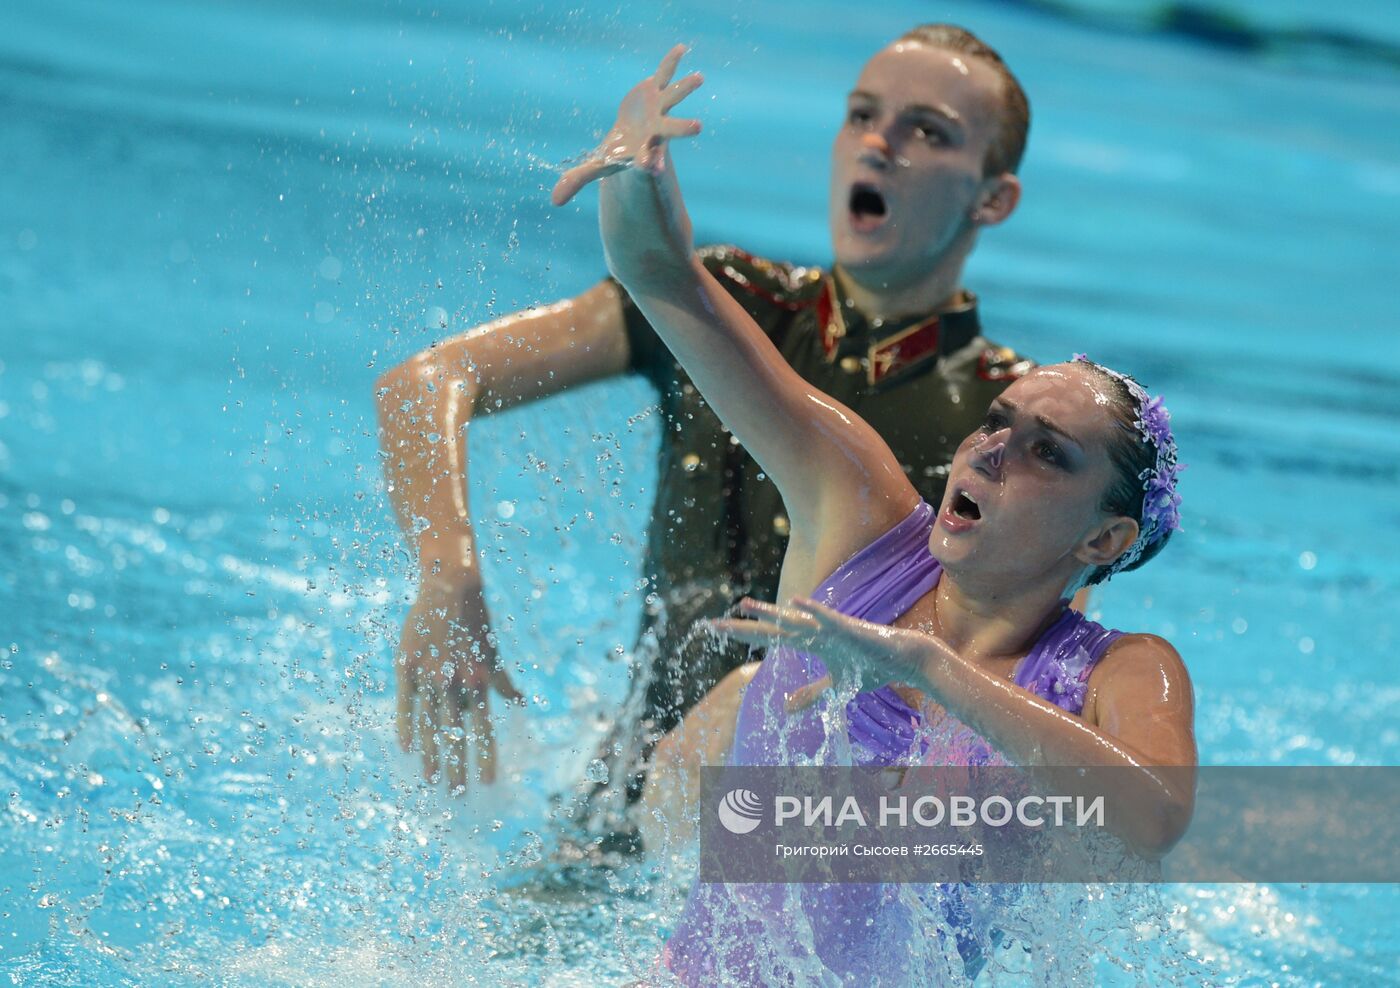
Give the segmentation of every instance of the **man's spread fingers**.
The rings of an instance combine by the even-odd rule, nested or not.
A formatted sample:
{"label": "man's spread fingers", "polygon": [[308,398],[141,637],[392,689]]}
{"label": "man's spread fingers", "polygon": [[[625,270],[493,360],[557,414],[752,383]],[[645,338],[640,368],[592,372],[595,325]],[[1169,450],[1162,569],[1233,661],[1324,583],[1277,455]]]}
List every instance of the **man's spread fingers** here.
{"label": "man's spread fingers", "polygon": [[406,656],[400,655],[396,663],[396,728],[398,740],[401,750],[406,753],[411,750],[413,737],[413,715],[416,690],[414,677],[409,669]]}
{"label": "man's spread fingers", "polygon": [[400,687],[397,693],[396,704],[396,732],[401,751],[405,753],[411,750],[413,737],[414,693],[410,690]]}
{"label": "man's spread fingers", "polygon": [[481,781],[488,784],[494,782],[496,769],[496,743],[484,692],[479,702],[474,704],[470,712],[472,723]]}
{"label": "man's spread fingers", "polygon": [[424,778],[431,782],[438,769],[439,762],[438,739],[435,721],[436,699],[436,690],[420,694],[417,723],[420,742],[422,749],[422,761]]}
{"label": "man's spread fingers", "polygon": [[521,704],[525,702],[524,696],[513,684],[508,674],[504,668],[497,668],[490,676],[490,685],[500,695],[509,702]]}
{"label": "man's spread fingers", "polygon": [[466,760],[468,739],[464,726],[464,712],[458,689],[445,690],[448,726],[444,743],[443,773],[447,776],[449,791],[455,791],[466,786]]}

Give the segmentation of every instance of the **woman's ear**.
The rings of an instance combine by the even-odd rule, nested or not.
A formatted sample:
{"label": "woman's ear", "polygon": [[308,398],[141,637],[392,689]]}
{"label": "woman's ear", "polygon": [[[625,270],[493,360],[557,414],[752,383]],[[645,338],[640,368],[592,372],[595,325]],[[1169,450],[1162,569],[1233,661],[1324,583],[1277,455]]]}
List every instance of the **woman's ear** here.
{"label": "woman's ear", "polygon": [[991,226],[999,224],[1009,217],[1019,202],[1021,194],[1021,184],[1017,176],[1008,171],[998,176],[984,180],[982,192],[977,205],[971,214],[972,221],[982,226]]}
{"label": "woman's ear", "polygon": [[1084,541],[1076,552],[1075,557],[1081,562],[1093,567],[1109,565],[1119,558],[1135,541],[1139,533],[1139,525],[1137,521],[1127,516],[1119,515],[1105,520],[1099,528]]}

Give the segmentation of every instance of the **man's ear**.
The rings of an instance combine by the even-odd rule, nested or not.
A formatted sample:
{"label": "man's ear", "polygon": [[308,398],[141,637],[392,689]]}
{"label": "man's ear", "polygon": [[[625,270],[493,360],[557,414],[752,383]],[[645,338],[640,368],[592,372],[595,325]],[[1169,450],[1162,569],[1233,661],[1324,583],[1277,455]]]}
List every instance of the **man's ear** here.
{"label": "man's ear", "polygon": [[1120,515],[1105,520],[1095,533],[1090,535],[1080,546],[1074,555],[1079,561],[1093,567],[1109,565],[1119,558],[1135,541],[1139,533],[1139,523],[1128,516]]}
{"label": "man's ear", "polygon": [[982,226],[991,226],[999,224],[1009,217],[1019,202],[1021,195],[1021,184],[1016,175],[1010,172],[1005,172],[1000,175],[984,180],[982,192],[977,206],[972,213],[973,221]]}

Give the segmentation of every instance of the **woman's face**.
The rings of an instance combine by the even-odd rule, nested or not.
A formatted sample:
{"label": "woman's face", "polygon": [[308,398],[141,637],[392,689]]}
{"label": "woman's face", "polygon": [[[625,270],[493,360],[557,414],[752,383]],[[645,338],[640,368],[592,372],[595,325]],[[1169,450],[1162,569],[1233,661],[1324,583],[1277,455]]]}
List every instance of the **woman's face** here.
{"label": "woman's face", "polygon": [[1105,514],[1099,505],[1115,476],[1108,445],[1119,425],[1106,384],[1097,373],[1073,363],[1040,368],[1014,383],[992,403],[982,427],[963,441],[954,458],[945,495],[929,545],[934,555],[958,578],[1009,588],[1046,577],[1066,585],[1107,551],[1115,556],[1137,535],[1134,522],[1129,534],[1120,517]]}

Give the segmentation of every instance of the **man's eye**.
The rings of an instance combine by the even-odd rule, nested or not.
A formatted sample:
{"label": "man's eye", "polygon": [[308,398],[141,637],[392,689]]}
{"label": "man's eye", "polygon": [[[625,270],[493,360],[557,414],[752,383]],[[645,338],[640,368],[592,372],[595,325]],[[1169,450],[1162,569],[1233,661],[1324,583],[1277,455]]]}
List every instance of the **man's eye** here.
{"label": "man's eye", "polygon": [[853,124],[862,125],[869,123],[873,118],[873,114],[870,110],[863,108],[854,108],[848,111],[848,121]]}
{"label": "man's eye", "polygon": [[1005,416],[998,412],[993,411],[988,413],[984,420],[982,427],[984,431],[991,432],[997,431],[1006,425],[1006,421]]}

